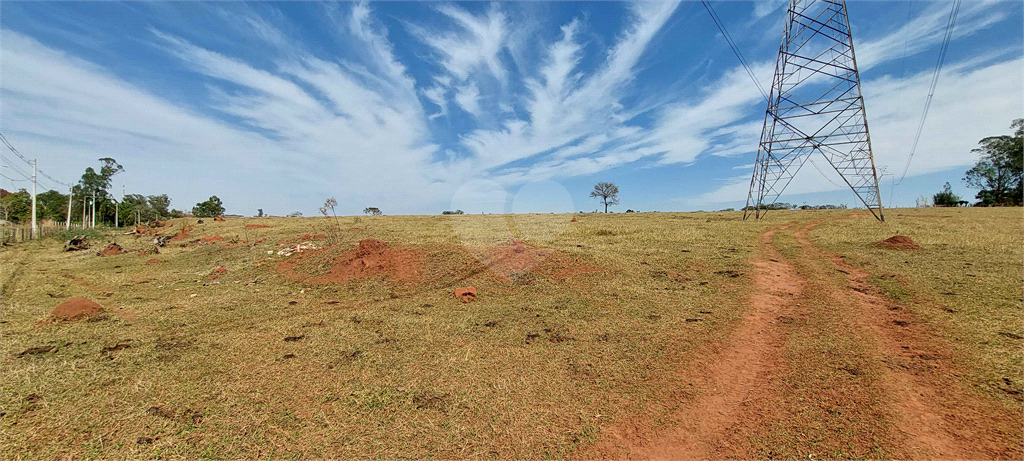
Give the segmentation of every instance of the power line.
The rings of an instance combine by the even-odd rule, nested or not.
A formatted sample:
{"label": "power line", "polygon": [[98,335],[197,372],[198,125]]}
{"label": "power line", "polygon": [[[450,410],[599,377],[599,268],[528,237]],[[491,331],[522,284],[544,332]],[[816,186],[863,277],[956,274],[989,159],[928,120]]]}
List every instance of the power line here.
{"label": "power line", "polygon": [[0,176],[13,182],[22,182],[31,181],[28,179],[17,179],[11,178],[5,175],[0,174]]}
{"label": "power line", "polygon": [[843,186],[832,181],[814,162],[812,158],[808,157],[808,160],[811,164],[820,174],[834,186],[841,188],[843,188]]}
{"label": "power line", "polygon": [[4,166],[7,168],[12,169],[19,174],[25,178],[28,179],[32,176],[17,166],[17,164],[6,157],[0,154],[0,159],[1,159],[8,163]]}
{"label": "power line", "polygon": [[[0,133],[0,141],[13,153],[17,156],[28,165],[32,165],[32,161],[29,160],[23,155]],[[55,179],[43,171],[37,168],[37,173],[42,176],[47,178],[54,183],[62,185],[67,187],[71,187],[71,185],[62,182]]]}
{"label": "power line", "polygon": [[767,103],[770,99],[768,95],[747,62],[742,55],[731,36],[725,28],[724,24],[718,16],[708,1],[702,0],[703,5],[726,40],[734,53],[747,73],[753,81],[758,90],[762,95]]}
{"label": "power line", "polygon": [[0,141],[12,152],[28,164],[32,163],[25,157],[5,138],[1,132],[0,135]]}
{"label": "power line", "polygon": [[920,122],[909,156],[900,179],[895,185],[899,185],[904,180],[917,147],[929,112],[933,97],[948,49],[952,34],[961,4],[961,0],[955,0],[951,9],[950,15],[947,21],[946,29],[933,75]]}

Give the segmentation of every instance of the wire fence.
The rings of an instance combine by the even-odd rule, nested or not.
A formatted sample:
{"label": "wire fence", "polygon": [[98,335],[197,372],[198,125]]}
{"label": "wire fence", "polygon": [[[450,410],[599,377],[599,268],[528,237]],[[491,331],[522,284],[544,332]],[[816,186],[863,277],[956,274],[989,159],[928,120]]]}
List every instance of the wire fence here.
{"label": "wire fence", "polygon": [[[0,227],[0,242],[7,244],[24,242],[32,239],[31,225],[27,224],[20,224],[16,225],[8,224]],[[59,234],[68,229],[64,222],[53,222],[46,224],[39,224],[36,238],[42,238]],[[83,227],[81,223],[72,223],[69,229],[82,229]]]}

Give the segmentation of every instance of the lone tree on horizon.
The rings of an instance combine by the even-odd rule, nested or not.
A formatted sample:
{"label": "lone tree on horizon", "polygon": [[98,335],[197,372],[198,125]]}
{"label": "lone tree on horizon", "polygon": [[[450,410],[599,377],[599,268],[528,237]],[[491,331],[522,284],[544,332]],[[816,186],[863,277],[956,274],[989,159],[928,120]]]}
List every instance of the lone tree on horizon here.
{"label": "lone tree on horizon", "polygon": [[594,186],[594,190],[590,194],[591,197],[600,198],[605,208],[605,213],[608,213],[608,205],[616,205],[619,203],[618,196],[619,189],[615,184],[606,182],[600,182]]}

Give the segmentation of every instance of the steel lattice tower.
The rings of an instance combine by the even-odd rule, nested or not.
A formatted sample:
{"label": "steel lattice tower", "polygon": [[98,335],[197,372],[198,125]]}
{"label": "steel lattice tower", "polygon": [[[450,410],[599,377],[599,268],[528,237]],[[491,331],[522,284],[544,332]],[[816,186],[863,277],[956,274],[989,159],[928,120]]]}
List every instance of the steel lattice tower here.
{"label": "steel lattice tower", "polygon": [[877,219],[884,220],[877,178],[845,0],[791,0],[784,34],[781,45],[743,219],[752,214],[759,219],[767,210],[761,208],[775,203],[788,184],[811,155],[819,151],[835,169]]}

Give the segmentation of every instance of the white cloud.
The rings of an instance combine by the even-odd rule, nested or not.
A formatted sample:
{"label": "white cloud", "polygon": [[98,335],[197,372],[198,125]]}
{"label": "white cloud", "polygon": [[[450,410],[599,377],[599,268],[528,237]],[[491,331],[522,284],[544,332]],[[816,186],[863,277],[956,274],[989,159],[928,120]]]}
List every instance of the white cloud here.
{"label": "white cloud", "polygon": [[430,115],[429,119],[433,120],[434,119],[443,116],[447,114],[447,108],[446,91],[444,87],[440,85],[438,85],[422,90],[423,95],[431,102],[440,107],[440,111]]}
{"label": "white cloud", "polygon": [[754,2],[754,8],[752,11],[752,17],[756,20],[760,19],[772,13],[789,2],[785,0],[759,0]]}
{"label": "white cloud", "polygon": [[[926,3],[924,9],[903,27],[880,37],[856,43],[857,64],[861,72],[886,61],[902,59],[905,54],[910,57],[942,42],[950,11],[951,2]],[[997,23],[1006,17],[1004,12],[992,8],[994,1],[971,1],[963,3],[959,13],[952,40],[968,37]],[[854,34],[855,42],[859,38],[855,29]]]}
{"label": "white cloud", "polygon": [[506,17],[497,4],[493,4],[485,16],[476,16],[462,8],[451,4],[441,4],[435,8],[438,12],[447,17],[459,28],[458,32],[450,31],[432,31],[414,24],[406,24],[412,34],[433,48],[441,57],[441,64],[453,76],[461,80],[466,80],[472,72],[480,68],[485,69],[500,81],[505,82],[507,77],[505,68],[500,59],[499,54],[505,47],[510,28],[506,21]]}
{"label": "white cloud", "polygon": [[[993,56],[983,56],[977,59],[945,66],[917,151],[909,165],[906,176],[916,176],[956,168],[967,168],[976,162],[976,155],[971,152],[981,138],[1008,131],[1009,121],[1021,116],[1020,96],[1024,94],[1024,86],[1019,77],[1024,70],[1024,59],[1018,58],[978,67],[979,62],[989,62]],[[907,161],[933,74],[928,70],[908,77],[903,81],[888,76],[863,82],[864,94],[875,162],[880,174],[883,168],[900,179]],[[820,154],[814,154],[815,163],[833,182],[828,181],[810,166],[806,166],[782,197],[807,193],[847,189],[845,185]],[[750,174],[734,178],[721,187],[690,199],[691,204],[735,202],[746,200]]]}
{"label": "white cloud", "polygon": [[[635,156],[625,155],[587,160],[580,159],[564,162],[558,158],[599,152],[610,144],[636,141],[630,137],[616,138],[612,134],[625,133],[635,137],[635,130],[620,131],[625,126],[620,100],[638,72],[637,65],[649,43],[675,10],[677,3],[671,2],[631,4],[631,22],[615,46],[610,49],[603,64],[589,77],[574,72],[580,61],[582,47],[576,39],[581,23],[576,19],[561,27],[561,39],[547,47],[537,78],[530,78],[525,81],[528,91],[524,104],[529,119],[509,119],[498,129],[477,129],[464,136],[463,147],[474,155],[464,161],[479,170],[491,170],[506,181],[543,179],[554,174],[584,174],[598,166],[609,167]],[[516,161],[550,153],[556,160],[538,163],[534,168],[502,172],[501,168]],[[589,152],[580,152],[580,146],[595,148]],[[571,149],[569,154],[559,154],[559,149]]]}
{"label": "white cloud", "polygon": [[455,100],[465,111],[475,116],[481,116],[481,109],[479,103],[480,91],[476,84],[471,82],[470,84],[456,89]]}
{"label": "white cloud", "polygon": [[[129,192],[168,193],[175,199],[174,207],[185,208],[216,193],[232,211],[251,212],[258,207],[281,214],[300,206],[312,209],[325,197],[335,195],[355,213],[370,201],[390,212],[412,212],[418,210],[405,199],[414,193],[440,204],[449,192],[444,173],[430,164],[437,147],[431,143],[425,115],[413,82],[392,55],[386,37],[372,27],[366,5],[355,5],[345,29],[363,44],[364,55],[359,62],[327,62],[308,55],[284,57],[274,69],[259,69],[241,60],[220,54],[158,30],[152,32],[166,50],[194,71],[215,79],[210,88],[209,107],[236,120],[230,124],[219,117],[183,108],[124,81],[103,68],[45,46],[17,32],[3,30],[5,65],[3,69],[3,129],[25,152],[61,152],[61,163],[50,162],[50,173],[68,180],[79,177],[82,168],[107,155],[118,159],[128,171],[118,179],[128,183]],[[382,169],[381,158],[387,158],[387,169]]]}
{"label": "white cloud", "polygon": [[[315,53],[274,25],[290,30],[279,15],[266,19],[247,9],[237,16],[221,12],[229,33],[249,33],[268,48],[267,59],[245,59],[155,27],[150,38],[185,68],[201,76],[204,94],[188,108],[127,82],[108,70],[4,29],[3,130],[26,150],[64,153],[64,178],[77,178],[83,165],[110,154],[127,165],[129,188],[148,193],[169,192],[183,208],[216,193],[235,211],[270,210],[310,203],[306,211],[332,195],[354,212],[375,205],[389,212],[420,212],[445,205],[463,182],[484,176],[505,186],[537,180],[592,174],[644,159],[646,166],[695,163],[706,157],[752,155],[760,137],[764,101],[740,66],[694,83],[700,86],[694,95],[665,94],[645,95],[636,83],[646,57],[678,6],[673,2],[628,3],[622,29],[609,44],[592,42],[585,15],[560,24],[559,33],[549,41],[523,33],[535,26],[495,3],[476,15],[454,4],[432,6],[445,22],[426,27],[403,21],[408,31],[431,50],[421,58],[438,65],[434,75],[411,77],[406,63],[400,62],[385,29],[365,2],[331,9],[329,16],[346,46],[344,59],[331,59]],[[910,176],[970,164],[972,144],[982,136],[1006,131],[1004,125],[1020,114],[1020,91],[1021,60],[1006,61],[1005,55],[991,55],[968,62],[947,64]],[[899,81],[890,76],[865,81],[864,88],[877,163],[901,172],[930,76],[928,68]],[[907,45],[909,54],[931,49],[940,41],[948,5],[928,5],[912,23],[917,38]],[[902,53],[906,29],[857,42],[861,72]],[[971,35],[1001,20],[1004,15],[983,2],[965,3],[956,37]],[[744,170],[734,181],[690,201],[734,201],[745,199],[749,178]],[[836,188],[815,173],[804,183],[806,172],[788,193]],[[774,59],[752,63],[759,80],[769,83],[775,66]],[[438,137],[439,127],[458,125],[469,114],[471,130]],[[755,20],[766,16],[778,6],[766,1],[752,8]]]}

